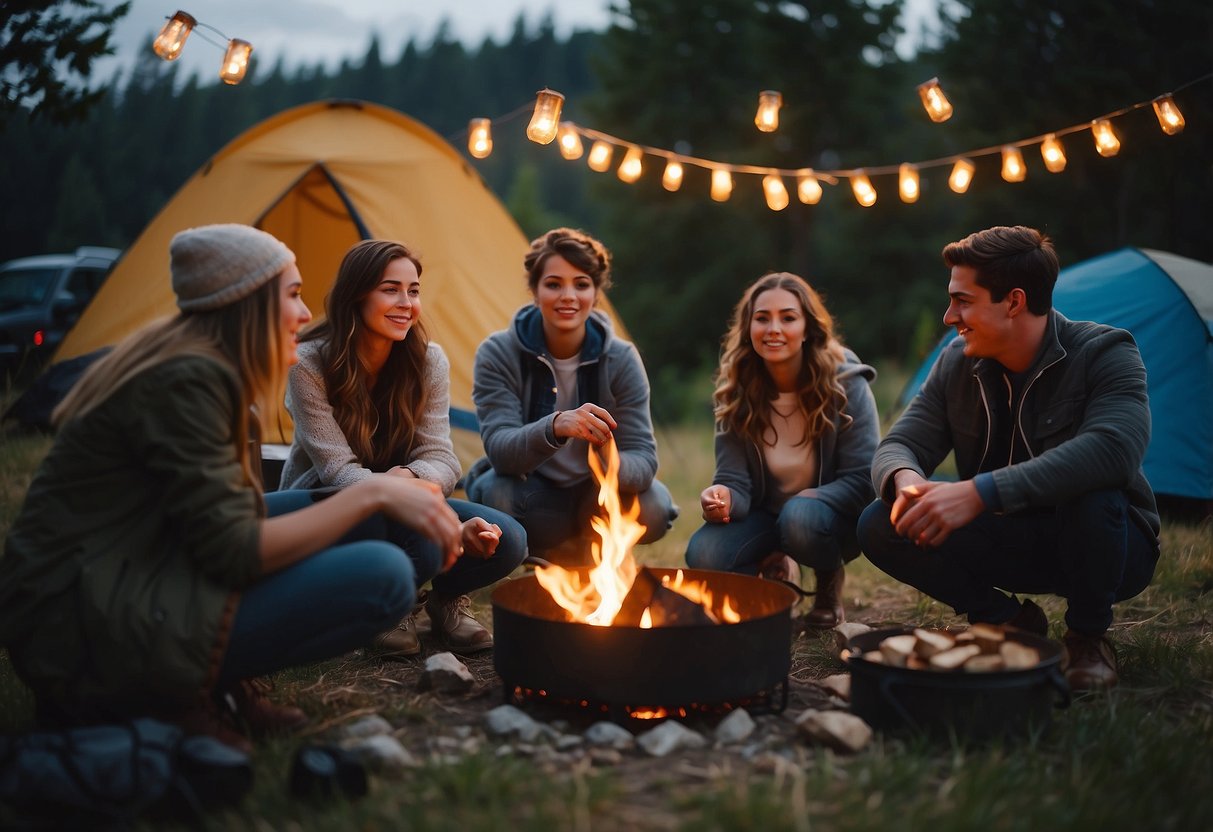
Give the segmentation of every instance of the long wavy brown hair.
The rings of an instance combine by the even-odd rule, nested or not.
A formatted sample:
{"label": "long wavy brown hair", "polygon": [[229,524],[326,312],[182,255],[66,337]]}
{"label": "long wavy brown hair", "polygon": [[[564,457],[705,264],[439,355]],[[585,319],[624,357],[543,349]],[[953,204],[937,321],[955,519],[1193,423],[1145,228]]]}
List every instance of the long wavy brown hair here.
{"label": "long wavy brown hair", "polygon": [[368,240],[356,244],[345,254],[334,283],[325,301],[326,318],[300,336],[302,341],[322,339],[322,373],[335,418],[360,464],[374,471],[384,471],[406,460],[414,442],[417,427],[428,403],[425,368],[429,339],[421,319],[415,320],[405,340],[395,343],[372,389],[369,372],[357,355],[357,336],[365,327],[359,311],[363,301],[377,288],[390,262],[404,257],[412,262],[420,276],[423,268],[417,256],[403,244],[394,241]]}
{"label": "long wavy brown hair", "polygon": [[261,490],[260,459],[253,459],[249,441],[264,425],[252,426],[253,417],[262,422],[271,414],[277,414],[285,385],[286,372],[281,355],[281,319],[280,280],[273,279],[245,298],[212,311],[186,312],[152,324],[128,337],[92,366],[56,408],[52,417],[56,426],[84,416],[105,402],[113,392],[136,376],[170,360],[186,356],[205,356],[228,366],[241,381],[241,399],[232,424],[233,441],[247,484]]}
{"label": "long wavy brown hair", "polygon": [[844,359],[843,346],[834,333],[834,321],[817,292],[801,277],[787,272],[765,274],[749,287],[733,310],[728,331],[722,341],[721,356],[713,399],[717,429],[738,434],[761,446],[772,430],[771,409],[778,392],[762,358],[755,351],[750,338],[750,326],[758,297],[769,290],[782,289],[791,292],[798,300],[805,318],[806,329],[797,388],[797,402],[806,422],[806,432],[801,444],[812,442],[832,427],[833,411],[844,412],[846,394],[837,377],[837,369]]}

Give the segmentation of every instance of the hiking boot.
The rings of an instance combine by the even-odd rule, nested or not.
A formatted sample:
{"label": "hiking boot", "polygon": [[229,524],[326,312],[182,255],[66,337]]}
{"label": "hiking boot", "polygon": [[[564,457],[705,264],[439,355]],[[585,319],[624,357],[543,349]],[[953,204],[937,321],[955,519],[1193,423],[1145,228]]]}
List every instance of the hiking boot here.
{"label": "hiking boot", "polygon": [[813,606],[804,618],[806,626],[817,629],[830,629],[845,622],[842,592],[845,580],[845,567],[840,567],[833,570],[814,570],[816,581],[816,591]]}
{"label": "hiking boot", "polygon": [[252,743],[232,725],[215,702],[209,701],[194,708],[174,720],[186,736],[209,736],[230,747],[247,755],[252,754],[253,750]]}
{"label": "hiking boot", "polygon": [[1042,637],[1047,637],[1048,631],[1048,618],[1044,611],[1030,599],[1025,599],[1022,603],[1020,610],[1003,625],[1009,628],[1016,628],[1028,633]]}
{"label": "hiking boot", "polygon": [[426,603],[426,610],[430,619],[434,638],[452,651],[466,653],[474,653],[493,648],[493,638],[491,633],[470,614],[469,609],[471,602],[467,595],[462,595],[449,599],[444,598],[432,591]]}
{"label": "hiking boot", "polygon": [[416,622],[416,610],[408,615],[395,627],[375,636],[366,652],[368,657],[390,660],[402,660],[420,653],[421,649]]}
{"label": "hiking boot", "polygon": [[263,678],[243,680],[227,693],[237,719],[247,726],[249,733],[256,737],[293,732],[308,722],[308,716],[300,709],[292,705],[278,705],[270,701],[267,695],[273,688],[272,684]]}
{"label": "hiking boot", "polygon": [[1117,659],[1114,649],[1105,635],[1090,636],[1068,629],[1062,639],[1065,650],[1065,677],[1072,691],[1078,692],[1111,688],[1118,684]]}

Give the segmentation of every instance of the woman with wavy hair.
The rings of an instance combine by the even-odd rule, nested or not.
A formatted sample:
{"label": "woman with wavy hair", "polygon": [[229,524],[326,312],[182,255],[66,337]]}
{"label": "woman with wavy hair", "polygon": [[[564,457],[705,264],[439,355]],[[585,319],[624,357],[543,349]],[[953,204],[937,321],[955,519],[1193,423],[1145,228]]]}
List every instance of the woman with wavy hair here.
{"label": "woman with wavy hair", "polygon": [[[449,499],[461,474],[450,436],[449,360],[439,345],[429,340],[422,319],[421,262],[413,252],[397,241],[367,240],[354,245],[345,255],[326,301],[326,319],[302,335],[298,363],[290,372],[286,404],[295,422],[293,443],[280,480],[284,489],[347,488],[374,476],[373,471],[424,483]],[[511,573],[526,555],[526,532],[508,515],[474,503],[447,500],[462,522],[462,556],[450,559],[410,527],[391,527],[389,537],[413,557],[419,586],[433,579],[425,604],[434,638],[447,648],[466,653],[492,648],[492,635],[470,614],[468,592],[489,585]],[[411,616],[374,638],[371,650],[382,658],[400,658],[421,652],[415,621]]]}
{"label": "woman with wavy hair", "polygon": [[296,361],[296,333],[310,321],[293,252],[271,235],[246,225],[222,224],[184,230],[170,244],[172,284],[180,314],[136,332],[93,366],[56,409],[57,437],[33,480],[0,557],[0,647],[7,648],[17,674],[33,690],[39,722],[55,725],[118,720],[147,715],[177,721],[189,732],[205,732],[247,750],[241,730],[259,733],[298,727],[306,718],[298,708],[270,704],[253,677],[343,654],[409,612],[415,600],[414,569],[404,551],[382,539],[385,519],[414,528],[444,552],[459,550],[459,521],[438,494],[401,479],[379,475],[322,502],[292,502],[289,495],[261,493],[257,414],[276,412],[288,367]]}
{"label": "woman with wavy hair", "polygon": [[855,530],[858,515],[874,497],[869,470],[879,436],[878,416],[870,385],[876,374],[835,336],[834,323],[816,291],[799,276],[784,272],[766,274],[749,287],[735,308],[723,344],[714,397],[716,469],[712,484],[700,494],[704,524],[690,539],[686,559],[690,566],[797,580],[800,563],[815,570],[816,600],[805,620],[810,627],[830,628],[845,620],[842,599],[845,563],[859,554]]}

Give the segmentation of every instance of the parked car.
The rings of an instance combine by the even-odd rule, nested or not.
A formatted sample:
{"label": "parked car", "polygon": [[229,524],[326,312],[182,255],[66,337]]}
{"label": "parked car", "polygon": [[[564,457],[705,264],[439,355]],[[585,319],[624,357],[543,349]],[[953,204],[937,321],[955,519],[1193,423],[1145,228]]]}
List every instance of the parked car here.
{"label": "parked car", "polygon": [[82,245],[74,253],[36,256],[17,259],[0,265],[0,373],[14,374],[27,367],[39,366],[48,360],[111,272],[121,253],[118,249]]}

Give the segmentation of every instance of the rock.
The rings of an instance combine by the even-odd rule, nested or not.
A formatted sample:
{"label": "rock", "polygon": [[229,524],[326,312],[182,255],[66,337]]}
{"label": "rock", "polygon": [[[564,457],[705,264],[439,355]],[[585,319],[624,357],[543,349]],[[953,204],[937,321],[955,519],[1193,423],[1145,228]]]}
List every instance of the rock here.
{"label": "rock", "polygon": [[377,714],[372,714],[340,727],[335,732],[339,742],[378,735],[391,735],[394,730],[393,726],[382,717]]}
{"label": "rock", "polygon": [[850,701],[851,678],[849,674],[834,674],[819,680],[816,684],[845,701]]}
{"label": "rock", "polygon": [[377,734],[351,740],[343,744],[343,748],[353,755],[370,770],[385,773],[395,772],[419,765],[416,759],[395,737],[384,734]]}
{"label": "rock", "polygon": [[636,742],[650,756],[663,757],[677,750],[705,748],[708,744],[707,738],[675,721],[668,721],[637,737]]}
{"label": "rock", "polygon": [[797,729],[805,736],[815,742],[823,744],[837,751],[853,753],[860,751],[870,742],[873,734],[872,729],[860,718],[852,714],[841,711],[822,711],[809,709],[796,720]]}
{"label": "rock", "polygon": [[589,750],[589,755],[591,763],[596,766],[613,766],[621,764],[624,758],[621,752],[612,748],[595,747]]}
{"label": "rock", "polygon": [[426,659],[424,669],[418,680],[418,690],[433,690],[440,693],[461,693],[471,689],[475,682],[475,678],[467,667],[449,651],[431,655]]}
{"label": "rock", "polygon": [[635,739],[629,731],[614,723],[603,721],[592,724],[584,733],[584,739],[592,746],[600,748],[608,748],[622,751],[632,749],[635,745]]}
{"label": "rock", "polygon": [[836,626],[831,630],[834,634],[836,646],[839,653],[846,649],[850,639],[858,635],[871,631],[871,627],[865,624],[854,622],[846,622]]}
{"label": "rock", "polygon": [[560,752],[566,752],[581,748],[585,744],[585,740],[582,736],[574,734],[562,734],[556,738],[554,745],[556,750]]}
{"label": "rock", "polygon": [[485,714],[484,720],[486,731],[492,736],[500,738],[515,737],[525,743],[531,743],[537,740],[554,740],[559,734],[549,726],[538,722],[513,705],[501,705]]}
{"label": "rock", "polygon": [[715,740],[722,745],[730,745],[738,743],[746,739],[754,732],[756,725],[753,719],[745,709],[739,708],[729,713],[717,726],[714,733]]}

